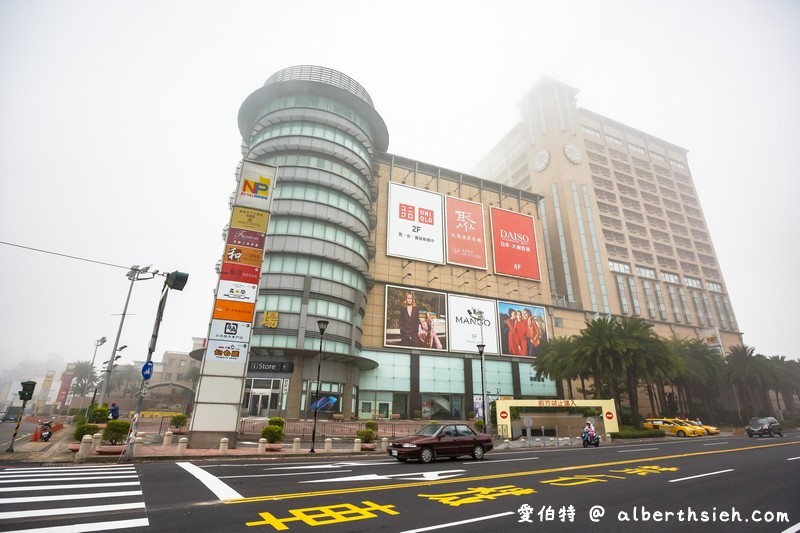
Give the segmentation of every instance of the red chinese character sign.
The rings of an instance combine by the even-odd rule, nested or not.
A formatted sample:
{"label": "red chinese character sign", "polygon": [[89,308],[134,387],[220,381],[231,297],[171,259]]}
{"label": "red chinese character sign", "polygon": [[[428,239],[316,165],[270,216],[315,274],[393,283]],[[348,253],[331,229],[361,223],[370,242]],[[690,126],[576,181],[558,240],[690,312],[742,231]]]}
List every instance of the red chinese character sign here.
{"label": "red chinese character sign", "polygon": [[442,200],[442,195],[394,183],[389,183],[389,198],[387,240],[387,255],[440,264],[444,264],[444,245],[443,230],[444,226]]}
{"label": "red chinese character sign", "polygon": [[518,277],[540,281],[540,273],[534,223],[533,217],[515,212],[490,207],[490,215],[492,238],[492,245],[495,269],[496,274]]}
{"label": "red chinese character sign", "polygon": [[446,224],[447,263],[482,269],[487,269],[483,207],[481,204],[448,196],[445,200]]}

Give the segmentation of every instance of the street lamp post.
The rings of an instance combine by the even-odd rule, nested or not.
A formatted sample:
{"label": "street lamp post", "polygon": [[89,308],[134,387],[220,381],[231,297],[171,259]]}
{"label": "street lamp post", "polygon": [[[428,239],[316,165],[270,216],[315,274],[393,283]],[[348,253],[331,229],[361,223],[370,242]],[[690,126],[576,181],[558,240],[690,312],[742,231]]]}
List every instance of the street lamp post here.
{"label": "street lamp post", "polygon": [[481,375],[482,397],[482,408],[484,427],[484,431],[488,432],[487,415],[486,410],[487,400],[485,380],[485,363],[484,356],[485,344],[478,344],[477,347],[480,356],[481,366]]}
{"label": "street lamp post", "polygon": [[310,450],[310,453],[315,453],[315,444],[316,430],[320,393],[321,366],[323,350],[323,344],[324,334],[329,322],[326,320],[318,320],[317,322],[320,334],[319,355],[317,374],[317,381],[316,398],[311,407],[314,409],[314,417],[312,429],[312,442]]}
{"label": "street lamp post", "polygon": [[[97,351],[99,347],[104,344],[107,340],[105,336],[104,336],[99,339],[95,341],[95,347],[91,363],[91,372],[92,370],[91,376],[93,379],[94,373],[94,367]],[[80,406],[78,412],[82,411],[85,400],[86,390],[84,390],[81,397],[81,401]]]}
{"label": "street lamp post", "polygon": [[[133,265],[126,276],[131,282],[121,317],[120,322],[112,352],[112,357],[109,359],[107,368],[103,371],[107,374],[101,385],[98,401],[98,406],[102,406],[106,398],[106,395],[114,362],[114,357],[117,353],[121,334],[134,283],[139,280],[153,279],[158,274],[158,270],[149,273],[150,266],[142,267],[138,265]],[[143,277],[144,274],[150,274],[146,277]]]}

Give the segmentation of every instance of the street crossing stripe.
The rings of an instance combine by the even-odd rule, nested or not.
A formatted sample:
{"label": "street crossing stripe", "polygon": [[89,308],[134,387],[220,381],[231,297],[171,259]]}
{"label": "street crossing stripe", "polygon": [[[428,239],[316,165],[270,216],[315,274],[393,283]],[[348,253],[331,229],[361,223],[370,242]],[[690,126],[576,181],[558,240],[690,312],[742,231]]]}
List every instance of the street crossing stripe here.
{"label": "street crossing stripe", "polygon": [[131,482],[94,483],[80,484],[42,485],[18,487],[0,487],[0,492],[22,492],[39,491],[57,489],[67,489],[79,487],[82,488],[103,488],[110,487],[133,486],[138,486],[140,485],[139,481],[133,481]]}
{"label": "street crossing stripe", "polygon": [[[29,496],[14,498],[0,498],[0,505],[4,504],[45,502],[54,501],[66,501],[86,499],[97,499],[118,497],[139,496],[143,494],[140,489],[135,491],[123,491],[111,492],[91,493],[75,494],[53,495],[33,497]],[[82,488],[82,486],[75,486]]]}
{"label": "street crossing stripe", "polygon": [[100,522],[77,524],[50,527],[19,530],[10,531],[9,533],[35,532],[38,533],[82,533],[113,530],[129,528],[144,528],[149,526],[149,522],[147,518]]}
{"label": "street crossing stripe", "polygon": [[216,477],[191,463],[185,462],[177,462],[176,464],[185,470],[199,480],[221,500],[236,499],[243,498],[240,494]]}
{"label": "street crossing stripe", "polygon": [[32,510],[5,512],[0,513],[0,520],[48,516],[66,515],[105,512],[111,512],[129,509],[145,509],[144,501],[131,503],[108,505],[103,505],[79,507]]}

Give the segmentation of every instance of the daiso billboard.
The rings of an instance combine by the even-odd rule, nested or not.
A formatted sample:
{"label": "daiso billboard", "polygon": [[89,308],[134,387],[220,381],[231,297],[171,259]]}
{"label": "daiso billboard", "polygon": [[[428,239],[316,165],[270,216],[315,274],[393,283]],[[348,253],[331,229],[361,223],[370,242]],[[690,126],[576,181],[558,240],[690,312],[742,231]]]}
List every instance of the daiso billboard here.
{"label": "daiso billboard", "polygon": [[540,272],[535,232],[534,220],[532,216],[496,208],[490,206],[490,217],[492,237],[492,247],[496,274],[505,275],[540,281]]}

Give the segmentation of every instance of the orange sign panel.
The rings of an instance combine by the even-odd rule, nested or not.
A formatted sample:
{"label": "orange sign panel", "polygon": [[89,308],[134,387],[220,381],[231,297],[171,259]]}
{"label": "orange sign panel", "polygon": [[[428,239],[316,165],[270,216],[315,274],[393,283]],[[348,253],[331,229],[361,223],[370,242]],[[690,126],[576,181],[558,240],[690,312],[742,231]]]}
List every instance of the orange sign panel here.
{"label": "orange sign panel", "polygon": [[242,322],[252,322],[255,307],[255,303],[216,299],[215,303],[214,312],[212,318],[220,320],[228,320]]}

